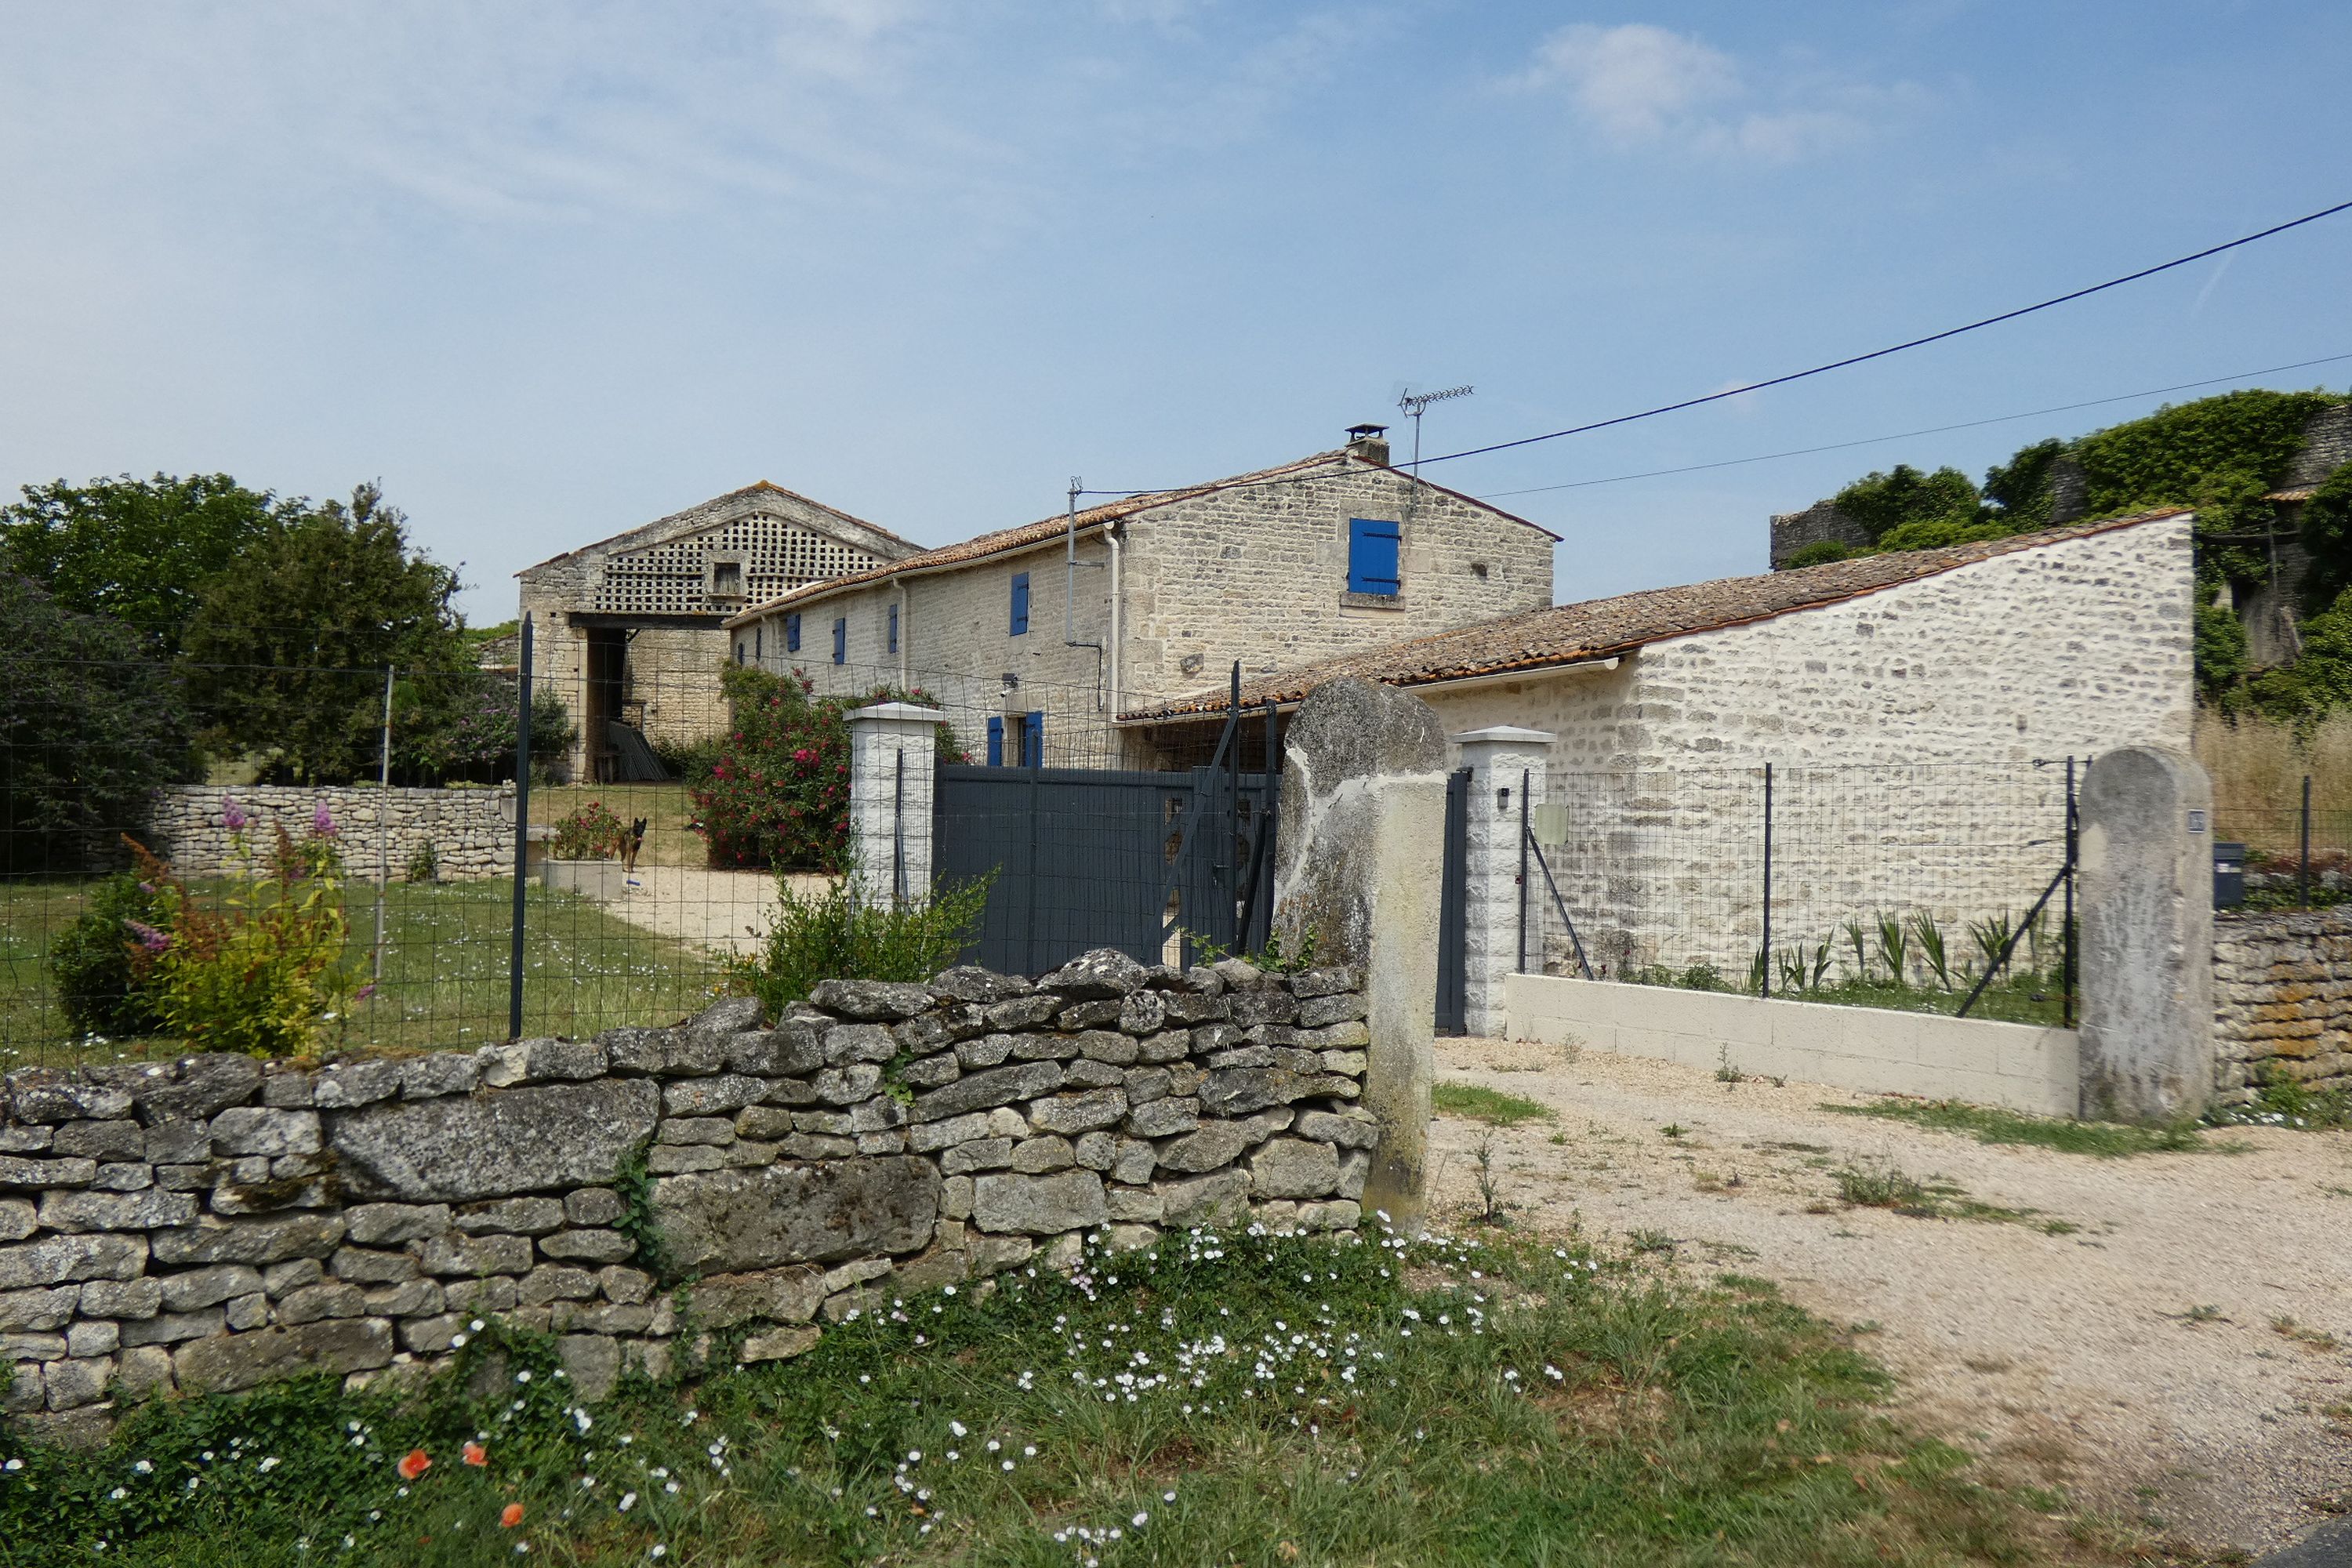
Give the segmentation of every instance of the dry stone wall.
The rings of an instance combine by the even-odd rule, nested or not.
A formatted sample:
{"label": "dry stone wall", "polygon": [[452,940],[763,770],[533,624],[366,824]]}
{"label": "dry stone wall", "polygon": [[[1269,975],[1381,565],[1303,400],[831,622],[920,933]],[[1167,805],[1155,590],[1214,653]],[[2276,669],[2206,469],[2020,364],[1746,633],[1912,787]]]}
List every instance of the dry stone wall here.
{"label": "dry stone wall", "polygon": [[345,871],[352,877],[373,881],[377,873],[381,846],[388,877],[401,879],[419,848],[431,845],[442,880],[478,879],[512,874],[514,793],[511,785],[476,789],[267,785],[233,786],[178,785],[160,791],[152,807],[147,843],[184,875],[206,876],[235,865],[234,834],[226,823],[231,802],[250,819],[246,840],[257,848],[268,844],[277,825],[299,839],[310,831],[319,807],[325,806],[341,836]]}
{"label": "dry stone wall", "polygon": [[1103,950],[1034,983],[967,966],[919,984],[830,981],[771,1026],[754,999],[723,1000],[684,1026],[320,1065],[227,1056],[10,1073],[0,1131],[0,1352],[13,1367],[5,1410],[62,1439],[97,1436],[119,1402],[172,1389],[232,1391],[292,1373],[412,1374],[438,1366],[491,1314],[554,1335],[571,1379],[593,1400],[629,1367],[657,1376],[716,1363],[786,1359],[816,1343],[821,1329],[902,1295],[1017,1268],[1067,1267],[1089,1234],[1140,1247],[1165,1227],[1237,1225],[1351,1235],[1378,1133],[1361,1100],[1369,1037],[1358,975],[1341,968],[1269,977],[1239,962],[1180,972]]}
{"label": "dry stone wall", "polygon": [[2352,914],[2333,910],[2263,913],[2221,912],[2216,914],[2213,973],[2216,1097],[2225,1103],[2244,1103],[2255,1098],[2261,1079],[2273,1074],[2299,1080],[2311,1089],[2352,1089]]}

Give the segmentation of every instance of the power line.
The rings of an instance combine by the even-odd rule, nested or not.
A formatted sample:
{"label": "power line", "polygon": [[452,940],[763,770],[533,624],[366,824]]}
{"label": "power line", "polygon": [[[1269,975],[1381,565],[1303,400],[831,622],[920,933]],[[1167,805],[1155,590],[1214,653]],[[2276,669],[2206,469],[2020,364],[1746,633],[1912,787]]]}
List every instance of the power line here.
{"label": "power line", "polygon": [[1784,451],[1486,494],[1476,498],[1488,500],[1715,469],[1930,436],[2069,412],[2350,360],[2350,353],[2126,394],[2107,396],[2040,409],[1871,437],[1854,439]]}
{"label": "power line", "polygon": [[[1422,459],[1423,464],[1433,464],[1516,448],[1652,418],[1848,368],[2027,316],[2245,247],[2351,209],[2351,199],[2240,237],[2054,297],[1904,342],[1746,384],[1540,435],[1496,443]],[[1162,487],[1157,489],[1087,490],[1090,495],[1130,496],[1188,489],[1204,493],[1223,489],[1311,480],[1328,476],[1296,476],[1230,485]]]}

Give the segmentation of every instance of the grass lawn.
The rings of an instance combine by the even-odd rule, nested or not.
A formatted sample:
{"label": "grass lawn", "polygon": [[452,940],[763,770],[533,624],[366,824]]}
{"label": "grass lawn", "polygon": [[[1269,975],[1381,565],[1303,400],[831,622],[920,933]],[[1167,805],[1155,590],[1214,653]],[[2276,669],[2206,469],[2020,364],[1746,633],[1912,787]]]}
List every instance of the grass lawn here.
{"label": "grass lawn", "polygon": [[593,802],[601,802],[626,825],[642,816],[648,824],[639,864],[702,868],[709,864],[706,841],[687,828],[694,815],[691,797],[684,783],[664,784],[534,785],[530,793],[530,816],[534,825],[551,825]]}
{"label": "grass lawn", "polygon": [[[372,1047],[423,1048],[481,1044],[507,1037],[512,881],[502,879],[435,885],[395,883],[387,888],[385,963],[377,994],[355,1006],[346,1030],[321,1037],[321,1049]],[[589,900],[526,885],[525,1033],[582,1037],[617,1026],[671,1022],[706,1004],[724,972],[715,954],[615,919]],[[0,1066],[176,1054],[184,1047],[173,1038],[77,1043],[56,1003],[46,958],[49,942],[80,913],[87,883],[0,884]],[[347,887],[352,959],[365,975],[373,940],[373,889]]]}
{"label": "grass lawn", "polygon": [[1439,1081],[1432,1087],[1432,1106],[1439,1112],[1478,1121],[1492,1126],[1508,1128],[1530,1120],[1553,1120],[1553,1110],[1538,1102],[1480,1086],[1454,1081]]}
{"label": "grass lawn", "polygon": [[[719,1373],[694,1390],[638,1384],[593,1411],[575,1409],[545,1349],[488,1329],[466,1349],[480,1397],[454,1379],[406,1396],[341,1394],[331,1381],[147,1407],[97,1454],[21,1453],[22,1468],[0,1468],[0,1564],[99,1562],[184,1568],[262,1568],[332,1562],[442,1568],[524,1561],[590,1565],[1002,1564],[1176,1568],[1210,1564],[1935,1564],[2088,1560],[2022,1500],[1972,1479],[1963,1454],[1902,1431],[1878,1411],[1887,1376],[1842,1335],[1750,1280],[1709,1287],[1670,1285],[1629,1266],[1522,1242],[1379,1246],[1194,1233],[1148,1255],[1089,1258],[1081,1271],[923,1298],[839,1328],[798,1361]],[[414,1447],[433,1464],[408,1484],[393,1468]],[[460,1458],[467,1439],[485,1444],[480,1467]]]}

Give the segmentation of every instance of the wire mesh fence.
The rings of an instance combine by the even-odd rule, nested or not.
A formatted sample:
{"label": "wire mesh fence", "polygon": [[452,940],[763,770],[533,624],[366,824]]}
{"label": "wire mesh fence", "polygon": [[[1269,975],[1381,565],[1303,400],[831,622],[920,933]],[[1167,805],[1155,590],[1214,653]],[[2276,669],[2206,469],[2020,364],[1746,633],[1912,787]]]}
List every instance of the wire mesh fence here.
{"label": "wire mesh fence", "polygon": [[[816,661],[765,669],[735,666],[707,632],[700,638],[562,637],[537,640],[528,676],[517,644],[474,665],[425,670],[286,660],[226,666],[165,658],[0,664],[0,1066],[177,1054],[191,1047],[271,1051],[440,1047],[675,1020],[742,979],[770,935],[783,887],[814,897],[850,865],[848,713],[872,701],[911,700],[937,713],[935,762],[976,770],[1100,769],[1121,753],[1097,687]],[[1112,860],[1081,849],[1071,862],[1101,872]]]}
{"label": "wire mesh fence", "polygon": [[2257,910],[2328,908],[2352,900],[2352,810],[2338,803],[2334,791],[2315,790],[2315,779],[2306,774],[2295,791],[2283,795],[2238,795],[2216,800],[2213,826],[2219,864],[2231,863],[2231,846],[2240,848],[2234,862],[2243,869],[2239,887],[2223,890],[2223,902]]}
{"label": "wire mesh fence", "polygon": [[1957,1011],[1990,974],[1972,1016],[2063,1020],[2069,1013],[2066,927],[2073,765],[2064,760],[2032,764],[1757,767],[1555,773],[1528,815],[1528,968],[1625,981]]}

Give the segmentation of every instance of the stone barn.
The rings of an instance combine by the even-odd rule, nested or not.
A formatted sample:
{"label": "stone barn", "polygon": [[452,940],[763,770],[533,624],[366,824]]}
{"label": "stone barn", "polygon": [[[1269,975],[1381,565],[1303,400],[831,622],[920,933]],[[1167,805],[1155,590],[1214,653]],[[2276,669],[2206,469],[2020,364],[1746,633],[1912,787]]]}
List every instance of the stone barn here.
{"label": "stone barn", "polygon": [[520,612],[535,617],[534,683],[562,697],[580,734],[569,762],[571,777],[604,782],[661,776],[647,742],[693,740],[726,720],[718,677],[730,654],[726,620],[747,606],[821,580],[855,574],[917,552],[910,541],[765,480],[539,563],[519,573]]}

